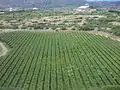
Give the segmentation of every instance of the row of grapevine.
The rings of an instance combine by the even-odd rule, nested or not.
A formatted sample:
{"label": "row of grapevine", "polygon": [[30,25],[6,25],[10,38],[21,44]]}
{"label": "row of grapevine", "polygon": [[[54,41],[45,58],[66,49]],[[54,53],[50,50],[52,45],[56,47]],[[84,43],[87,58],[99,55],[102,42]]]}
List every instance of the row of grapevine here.
{"label": "row of grapevine", "polygon": [[101,87],[105,85],[119,85],[120,83],[120,57],[119,53],[120,53],[119,42],[113,41],[107,38],[86,33],[87,32],[34,32],[21,31],[17,32],[13,32],[1,33],[0,36],[0,41],[4,42],[5,43],[10,47],[10,50],[7,56],[0,58],[0,87],[6,87],[21,88],[24,90],[79,90],[80,88]]}

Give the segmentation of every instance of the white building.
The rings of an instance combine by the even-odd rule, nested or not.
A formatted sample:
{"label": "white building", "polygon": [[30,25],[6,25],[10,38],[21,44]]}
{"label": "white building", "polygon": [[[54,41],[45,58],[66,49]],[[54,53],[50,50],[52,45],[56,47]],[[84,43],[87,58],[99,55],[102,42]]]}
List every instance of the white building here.
{"label": "white building", "polygon": [[86,4],[83,6],[78,7],[78,9],[89,9],[89,5],[87,4]]}
{"label": "white building", "polygon": [[74,11],[81,12],[95,12],[97,10],[95,9],[91,9],[89,5],[87,4],[83,5],[85,6],[81,6],[76,9],[74,9]]}
{"label": "white building", "polygon": [[9,8],[9,11],[12,12],[13,10],[13,8]]}
{"label": "white building", "polygon": [[31,8],[34,10],[38,10],[38,8],[34,7],[35,8]]}
{"label": "white building", "polygon": [[82,12],[87,11],[90,9],[88,4],[83,5],[85,6],[81,6],[74,10]]}

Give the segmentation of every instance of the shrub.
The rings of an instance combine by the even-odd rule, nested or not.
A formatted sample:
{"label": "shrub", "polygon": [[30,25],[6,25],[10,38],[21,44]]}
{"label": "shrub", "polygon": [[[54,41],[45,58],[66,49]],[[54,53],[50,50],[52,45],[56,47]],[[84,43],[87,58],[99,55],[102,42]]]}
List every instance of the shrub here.
{"label": "shrub", "polygon": [[14,25],[13,24],[12,29],[18,29],[18,26]]}
{"label": "shrub", "polygon": [[71,27],[71,30],[75,30],[77,29],[73,27],[72,29]]}
{"label": "shrub", "polygon": [[86,31],[90,31],[94,30],[94,27],[93,27],[84,26],[79,29],[80,30]]}
{"label": "shrub", "polygon": [[5,29],[5,25],[0,25],[0,29]]}
{"label": "shrub", "polygon": [[67,28],[65,27],[61,27],[61,30],[67,30]]}
{"label": "shrub", "polygon": [[120,36],[120,26],[113,27],[113,31],[112,29],[113,34],[118,35],[116,36]]}
{"label": "shrub", "polygon": [[56,30],[56,27],[52,27],[53,30]]}

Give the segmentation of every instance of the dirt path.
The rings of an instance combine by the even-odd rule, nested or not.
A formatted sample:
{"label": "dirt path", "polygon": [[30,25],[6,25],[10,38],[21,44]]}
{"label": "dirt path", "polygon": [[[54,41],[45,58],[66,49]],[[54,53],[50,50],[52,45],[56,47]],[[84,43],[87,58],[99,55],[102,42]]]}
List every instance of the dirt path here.
{"label": "dirt path", "polygon": [[20,29],[0,29],[0,33],[10,32],[19,31],[24,31]]}
{"label": "dirt path", "polygon": [[0,42],[0,57],[6,55],[8,51],[8,50],[3,43]]}

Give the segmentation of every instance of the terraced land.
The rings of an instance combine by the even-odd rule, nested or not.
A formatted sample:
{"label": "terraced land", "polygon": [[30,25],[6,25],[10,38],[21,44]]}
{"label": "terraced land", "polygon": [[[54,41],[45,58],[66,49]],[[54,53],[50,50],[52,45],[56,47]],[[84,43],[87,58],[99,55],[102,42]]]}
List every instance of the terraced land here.
{"label": "terraced land", "polygon": [[102,36],[93,35],[85,32],[68,32],[70,31],[62,32],[35,32],[20,31],[16,32],[11,32],[1,33],[0,36],[0,41],[1,41],[7,44],[11,49],[7,56],[3,57],[0,58],[0,87],[8,87],[19,88],[23,90],[80,90],[83,88],[96,87],[100,87],[108,85],[120,85],[120,43],[104,37]]}

